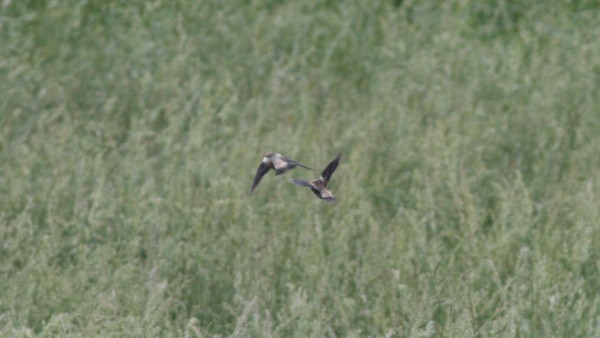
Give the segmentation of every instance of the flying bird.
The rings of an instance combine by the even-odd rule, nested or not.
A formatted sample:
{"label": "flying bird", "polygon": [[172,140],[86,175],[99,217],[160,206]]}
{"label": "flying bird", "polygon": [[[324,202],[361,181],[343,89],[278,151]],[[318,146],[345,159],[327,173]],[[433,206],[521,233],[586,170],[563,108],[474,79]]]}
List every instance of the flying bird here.
{"label": "flying bird", "polygon": [[311,168],[301,163],[291,159],[278,153],[268,152],[263,155],[263,158],[257,170],[249,195],[250,195],[259,183],[264,175],[265,175],[271,170],[275,170],[275,175],[280,175],[298,166],[311,170]]}
{"label": "flying bird", "polygon": [[337,167],[339,163],[341,156],[340,152],[335,159],[326,167],[322,173],[320,178],[309,181],[303,180],[289,179],[289,181],[296,185],[305,187],[309,187],[311,190],[318,198],[323,199],[328,202],[332,202],[336,199],[328,187],[328,183]]}

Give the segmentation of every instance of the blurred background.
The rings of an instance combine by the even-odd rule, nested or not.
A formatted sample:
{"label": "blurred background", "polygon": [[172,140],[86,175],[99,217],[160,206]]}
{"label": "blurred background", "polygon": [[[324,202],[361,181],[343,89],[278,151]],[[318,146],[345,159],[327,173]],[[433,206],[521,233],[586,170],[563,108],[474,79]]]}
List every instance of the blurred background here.
{"label": "blurred background", "polygon": [[[600,3],[589,0],[553,1],[491,0],[405,1],[97,1],[3,0],[0,5],[0,336],[370,337],[596,336],[600,331],[600,254],[596,246],[600,239],[600,39]],[[330,204],[287,182],[287,178],[313,179],[340,151],[344,155],[330,185],[338,201]],[[283,176],[266,175],[251,197],[247,197],[257,166],[266,151],[280,152],[317,170],[294,169]]]}

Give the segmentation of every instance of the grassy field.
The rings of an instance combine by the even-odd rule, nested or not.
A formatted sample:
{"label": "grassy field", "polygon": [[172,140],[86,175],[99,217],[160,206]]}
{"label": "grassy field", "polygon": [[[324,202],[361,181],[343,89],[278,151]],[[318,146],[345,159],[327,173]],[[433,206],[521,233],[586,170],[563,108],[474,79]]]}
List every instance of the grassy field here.
{"label": "grassy field", "polygon": [[[553,1],[489,0],[437,1],[98,1],[4,0],[0,6],[0,336],[11,337],[368,337],[600,337],[600,14],[600,4],[591,0]],[[288,182],[286,178],[314,178],[340,150],[344,157],[330,185],[338,200],[330,205]],[[267,175],[251,197],[247,196],[256,169],[265,151],[278,151],[319,170],[296,169],[283,176]]]}

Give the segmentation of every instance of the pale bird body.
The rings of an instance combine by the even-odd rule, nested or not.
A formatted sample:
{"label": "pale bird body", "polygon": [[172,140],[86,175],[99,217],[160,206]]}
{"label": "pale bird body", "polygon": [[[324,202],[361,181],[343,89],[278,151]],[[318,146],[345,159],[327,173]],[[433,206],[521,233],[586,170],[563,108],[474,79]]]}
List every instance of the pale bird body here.
{"label": "pale bird body", "polygon": [[253,191],[259,183],[264,175],[265,175],[271,170],[275,170],[275,175],[280,175],[298,166],[311,170],[313,170],[305,165],[280,154],[278,153],[268,152],[263,155],[263,158],[258,168],[249,194],[252,194]]}

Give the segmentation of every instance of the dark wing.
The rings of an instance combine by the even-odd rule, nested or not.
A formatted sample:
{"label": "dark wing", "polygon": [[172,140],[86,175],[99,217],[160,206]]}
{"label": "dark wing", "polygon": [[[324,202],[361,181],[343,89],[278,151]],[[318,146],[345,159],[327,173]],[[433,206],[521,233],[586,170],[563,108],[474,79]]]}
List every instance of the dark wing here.
{"label": "dark wing", "polygon": [[326,183],[328,183],[336,169],[338,165],[341,158],[341,153],[339,153],[335,159],[326,167],[322,173],[322,177]]}
{"label": "dark wing", "polygon": [[283,159],[287,161],[287,162],[295,167],[295,166],[299,166],[304,168],[306,169],[313,170],[313,169],[299,162],[286,157],[283,157]]}
{"label": "dark wing", "polygon": [[257,170],[249,195],[252,194],[253,191],[257,185],[258,185],[262,178],[271,168],[269,164],[263,162],[262,161]]}
{"label": "dark wing", "polygon": [[319,188],[315,186],[315,185],[308,181],[304,180],[289,179],[290,182],[296,185],[301,186],[308,187],[315,190],[319,190]]}
{"label": "dark wing", "polygon": [[276,166],[276,175],[280,175],[298,166],[311,170],[313,170],[313,169],[301,163],[291,159],[284,156],[282,156],[281,160],[288,164],[284,167],[277,169],[278,164],[274,165]]}

